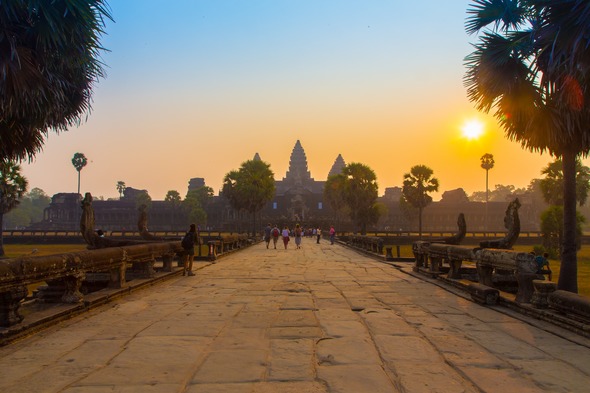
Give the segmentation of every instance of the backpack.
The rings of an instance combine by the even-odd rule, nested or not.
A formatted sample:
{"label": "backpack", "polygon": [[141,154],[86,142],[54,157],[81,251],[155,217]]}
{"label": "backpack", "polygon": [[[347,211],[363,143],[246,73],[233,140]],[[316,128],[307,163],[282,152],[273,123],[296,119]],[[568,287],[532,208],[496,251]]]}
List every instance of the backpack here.
{"label": "backpack", "polygon": [[187,232],[181,241],[181,245],[183,249],[189,249],[193,247],[194,247],[194,233],[190,232]]}
{"label": "backpack", "polygon": [[279,230],[276,228],[275,227],[272,231],[272,236],[274,237],[278,237],[279,235]]}

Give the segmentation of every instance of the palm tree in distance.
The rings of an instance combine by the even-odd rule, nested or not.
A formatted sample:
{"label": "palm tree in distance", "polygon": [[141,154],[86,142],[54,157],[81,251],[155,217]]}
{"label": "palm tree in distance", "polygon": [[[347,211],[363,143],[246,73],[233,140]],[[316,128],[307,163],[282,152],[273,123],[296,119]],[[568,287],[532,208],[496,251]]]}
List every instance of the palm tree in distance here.
{"label": "palm tree in distance", "polygon": [[465,82],[469,98],[480,111],[489,112],[493,107],[494,113],[509,139],[520,142],[523,148],[540,153],[546,152],[563,160],[564,233],[558,289],[577,292],[576,218],[576,159],[580,156],[587,156],[590,150],[590,87],[588,73],[590,66],[590,2],[579,0],[516,0],[512,1],[476,0],[470,6],[465,30],[470,34],[479,33],[475,50],[465,60],[466,69]]}
{"label": "palm tree in distance", "polygon": [[79,152],[75,153],[72,159],[72,163],[78,173],[78,194],[80,194],[80,173],[83,168],[87,165],[87,159],[83,153],[77,153]]}
{"label": "palm tree in distance", "polygon": [[123,181],[118,181],[116,185],[116,188],[120,195],[120,199],[122,199],[124,192],[126,188],[126,183]]}
{"label": "palm tree in distance", "polygon": [[404,179],[403,184],[402,195],[405,201],[419,210],[419,237],[422,238],[422,214],[425,207],[432,202],[432,197],[428,193],[438,191],[439,184],[438,179],[432,177],[433,173],[432,169],[423,165],[417,165],[412,167],[409,173],[404,174]]}
{"label": "palm tree in distance", "polygon": [[77,125],[89,114],[93,85],[104,76],[99,54],[103,49],[99,40],[104,31],[104,19],[111,19],[106,1],[99,0],[36,1],[14,0],[1,2],[0,11],[0,75],[0,161],[16,161],[33,158],[42,147],[46,137],[50,131],[60,132]]}
{"label": "palm tree in distance", "polygon": [[486,194],[485,217],[485,230],[488,231],[488,209],[489,195],[488,174],[489,170],[493,168],[495,162],[492,154],[486,153],[480,158],[481,162],[481,166],[486,172]]}

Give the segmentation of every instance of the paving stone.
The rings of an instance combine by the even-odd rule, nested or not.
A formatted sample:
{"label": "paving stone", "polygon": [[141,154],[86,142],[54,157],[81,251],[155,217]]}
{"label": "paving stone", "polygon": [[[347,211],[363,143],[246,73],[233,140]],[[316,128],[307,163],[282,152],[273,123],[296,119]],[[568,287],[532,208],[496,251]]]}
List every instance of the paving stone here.
{"label": "paving stone", "polygon": [[276,320],[272,324],[273,327],[284,327],[307,326],[317,326],[318,324],[317,320],[315,316],[314,311],[310,310],[302,310],[282,309],[279,314]]}
{"label": "paving stone", "polygon": [[315,364],[314,351],[315,339],[272,339],[270,342],[271,350],[270,361],[267,379],[271,381],[313,381],[315,376],[313,364]]}
{"label": "paving stone", "polygon": [[393,393],[402,391],[398,389],[379,365],[351,365],[321,366],[318,366],[318,378],[326,382],[329,393],[357,393],[361,392],[382,393]]}
{"label": "paving stone", "polygon": [[192,379],[192,383],[238,383],[262,381],[266,371],[267,363],[268,351],[260,350],[224,350],[210,353]]}
{"label": "paving stone", "polygon": [[402,336],[378,335],[373,338],[384,360],[389,362],[402,361],[414,362],[423,361],[431,362],[440,357],[439,353],[427,341],[420,337]]}
{"label": "paving stone", "polygon": [[536,384],[532,381],[523,377],[523,375],[512,369],[495,369],[467,366],[460,369],[463,374],[470,379],[473,384],[482,391],[487,392],[507,392],[530,393],[536,393],[543,391],[542,387]]}
{"label": "paving stone", "polygon": [[323,365],[363,364],[381,364],[381,360],[372,340],[368,335],[357,337],[333,338],[320,339],[317,345],[316,353],[318,364]]}
{"label": "paving stone", "polygon": [[366,322],[372,334],[377,335],[399,335],[403,336],[414,335],[418,332],[415,327],[409,324],[393,310],[381,309],[367,309],[359,314]]}
{"label": "paving stone", "polygon": [[455,370],[443,363],[433,362],[420,362],[414,363],[406,361],[400,362],[399,361],[394,364],[388,364],[388,366],[395,370],[395,374],[399,377],[400,382],[406,392],[419,393],[475,393],[479,391],[469,381],[465,381],[463,377]]}
{"label": "paving stone", "polygon": [[293,339],[304,338],[322,338],[324,334],[320,327],[278,327],[274,328],[271,328],[269,332],[269,338],[289,338]]}

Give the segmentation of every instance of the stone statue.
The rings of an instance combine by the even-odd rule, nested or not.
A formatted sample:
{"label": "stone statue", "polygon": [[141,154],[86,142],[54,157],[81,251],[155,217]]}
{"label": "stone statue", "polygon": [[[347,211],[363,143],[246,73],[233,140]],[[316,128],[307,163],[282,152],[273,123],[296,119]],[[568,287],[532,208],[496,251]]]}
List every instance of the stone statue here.
{"label": "stone statue", "polygon": [[458,232],[454,235],[450,237],[444,239],[444,243],[446,244],[455,245],[459,245],[464,238],[466,234],[466,224],[465,217],[463,213],[460,213],[457,220]]}
{"label": "stone statue", "polygon": [[138,209],[139,214],[138,221],[138,230],[142,239],[147,240],[162,240],[162,239],[150,233],[147,227],[148,218],[147,211],[147,205],[141,204]]}
{"label": "stone statue", "polygon": [[80,221],[80,229],[82,236],[86,242],[88,244],[93,247],[95,246],[95,233],[94,229],[95,223],[94,211],[92,205],[92,199],[91,193],[87,192],[84,198],[81,203],[82,215]]}
{"label": "stone statue", "polygon": [[517,198],[509,204],[506,210],[504,221],[504,225],[508,232],[504,238],[499,240],[493,240],[480,242],[480,248],[511,249],[519,237],[520,231],[520,221],[518,213],[518,209],[522,206]]}

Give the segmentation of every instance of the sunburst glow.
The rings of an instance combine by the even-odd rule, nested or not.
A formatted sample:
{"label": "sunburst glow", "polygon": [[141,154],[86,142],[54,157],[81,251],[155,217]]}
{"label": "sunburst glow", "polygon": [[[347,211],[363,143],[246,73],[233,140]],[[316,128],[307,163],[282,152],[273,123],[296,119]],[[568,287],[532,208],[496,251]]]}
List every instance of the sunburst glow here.
{"label": "sunburst glow", "polygon": [[482,122],[478,120],[470,120],[466,121],[461,129],[464,137],[470,140],[477,139],[483,134],[484,130],[484,126]]}

